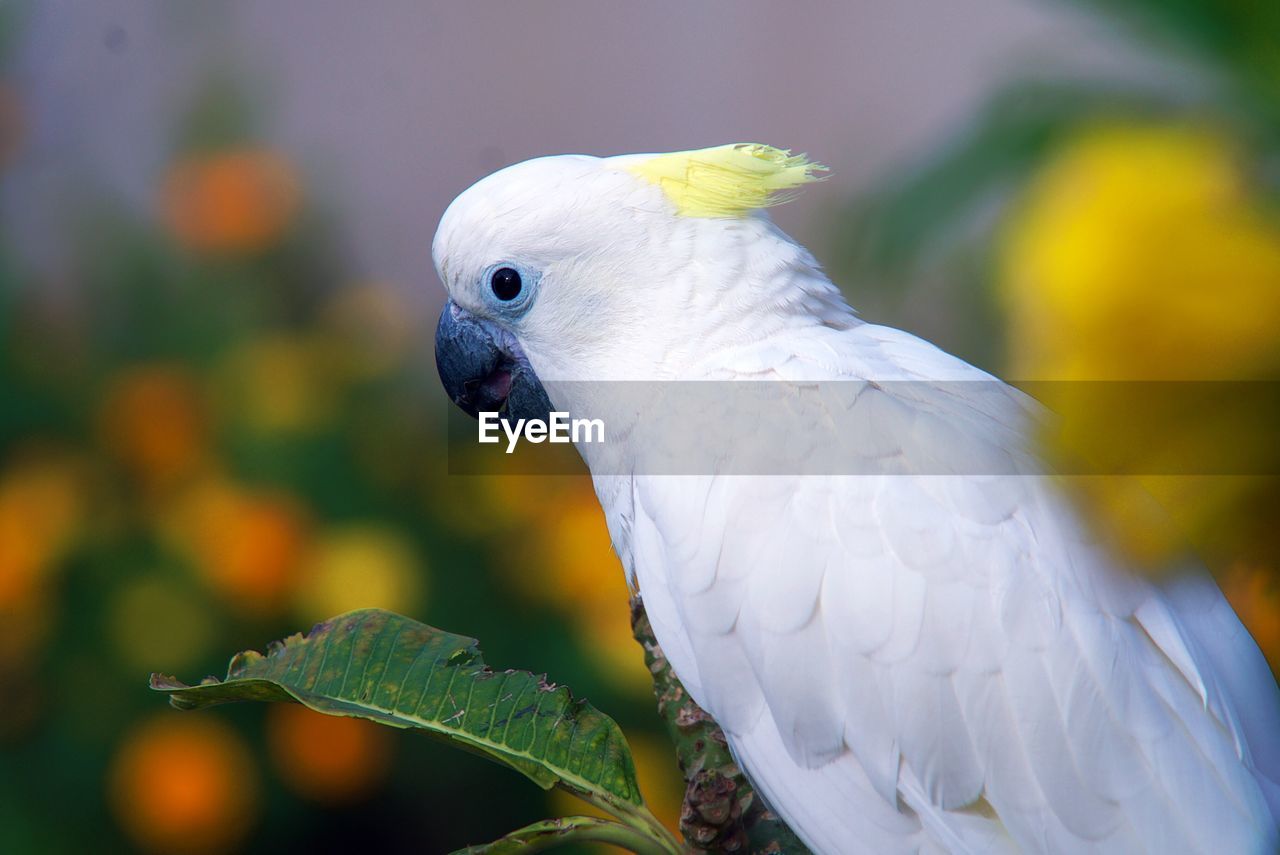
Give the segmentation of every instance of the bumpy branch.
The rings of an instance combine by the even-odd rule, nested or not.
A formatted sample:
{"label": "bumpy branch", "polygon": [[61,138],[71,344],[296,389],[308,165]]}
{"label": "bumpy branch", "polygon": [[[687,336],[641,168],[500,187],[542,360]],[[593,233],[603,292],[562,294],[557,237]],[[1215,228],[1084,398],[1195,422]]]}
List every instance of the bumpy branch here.
{"label": "bumpy branch", "polygon": [[631,600],[631,615],[634,638],[644,647],[646,663],[650,668],[659,709],[676,748],[678,761],[687,783],[680,821],[680,831],[692,853],[741,853],[745,855],[773,855],[808,852],[791,830],[767,807],[731,757],[723,732],[713,719],[683,689],[656,640],[639,596]]}

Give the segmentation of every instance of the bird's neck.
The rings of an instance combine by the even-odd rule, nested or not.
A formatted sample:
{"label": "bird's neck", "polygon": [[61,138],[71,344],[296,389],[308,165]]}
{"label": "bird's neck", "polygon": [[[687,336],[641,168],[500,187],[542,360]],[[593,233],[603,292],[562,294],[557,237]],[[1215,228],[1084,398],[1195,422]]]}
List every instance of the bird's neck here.
{"label": "bird's neck", "polygon": [[[861,323],[833,284],[821,272],[810,254],[766,222],[741,240],[736,253],[720,253],[731,261],[725,269],[695,254],[669,269],[656,271],[665,292],[659,323],[645,324],[601,344],[582,365],[554,365],[544,383],[555,409],[603,419],[609,439],[605,446],[578,446],[593,474],[633,472],[636,461],[625,458],[656,443],[643,441],[653,431],[669,438],[681,428],[663,422],[673,414],[696,411],[697,392],[673,384],[770,378],[774,367],[769,360],[785,361],[797,336],[855,327]],[[544,368],[535,364],[541,378]]]}
{"label": "bird's neck", "polygon": [[723,355],[749,347],[757,347],[778,336],[803,335],[806,328],[848,329],[861,323],[843,296],[822,272],[813,256],[763,216],[727,223],[715,221],[692,221],[669,242],[671,260],[652,271],[652,291],[662,296],[655,313],[660,320],[636,332],[645,354],[627,361],[637,379],[697,380],[722,377]]}

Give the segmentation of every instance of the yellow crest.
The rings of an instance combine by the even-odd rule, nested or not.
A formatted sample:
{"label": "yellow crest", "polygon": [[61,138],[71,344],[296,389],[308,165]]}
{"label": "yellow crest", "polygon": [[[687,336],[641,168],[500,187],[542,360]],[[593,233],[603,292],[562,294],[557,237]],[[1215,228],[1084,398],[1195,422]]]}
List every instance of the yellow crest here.
{"label": "yellow crest", "polygon": [[789,201],[795,194],[786,192],[821,179],[826,167],[808,160],[806,156],[762,144],[740,143],[697,150],[656,155],[629,167],[630,171],[660,186],[681,216],[721,218],[741,217],[753,210]]}

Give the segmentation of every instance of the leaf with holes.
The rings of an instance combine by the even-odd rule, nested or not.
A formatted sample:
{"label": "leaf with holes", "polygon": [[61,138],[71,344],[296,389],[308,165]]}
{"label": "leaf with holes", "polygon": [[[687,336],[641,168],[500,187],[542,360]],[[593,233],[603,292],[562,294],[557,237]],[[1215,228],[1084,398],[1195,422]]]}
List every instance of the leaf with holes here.
{"label": "leaf with holes", "polygon": [[527,671],[493,671],[483,662],[477,642],[382,610],[366,608],[320,623],[305,636],[299,634],[269,646],[266,656],[249,650],[232,658],[225,680],[211,678],[191,687],[164,675],[152,674],[151,687],[168,694],[172,705],[180,709],[196,709],[234,701],[295,701],[322,713],[368,719],[390,726],[421,731],[514,768],[547,789],[558,785],[652,835],[671,838],[646,808],[637,785],[632,755],[618,725],[584,700],[574,699],[569,691]]}

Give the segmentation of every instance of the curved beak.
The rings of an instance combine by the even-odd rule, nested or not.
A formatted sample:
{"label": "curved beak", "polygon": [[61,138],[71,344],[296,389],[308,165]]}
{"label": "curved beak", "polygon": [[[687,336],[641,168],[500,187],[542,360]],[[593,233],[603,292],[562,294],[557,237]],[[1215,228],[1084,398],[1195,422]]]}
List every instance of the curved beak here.
{"label": "curved beak", "polygon": [[551,405],[546,393],[515,338],[509,331],[492,321],[474,316],[450,300],[444,306],[437,328],[435,346],[437,369],[446,392],[454,403],[474,418],[481,412],[499,412],[509,419],[549,419]]}

